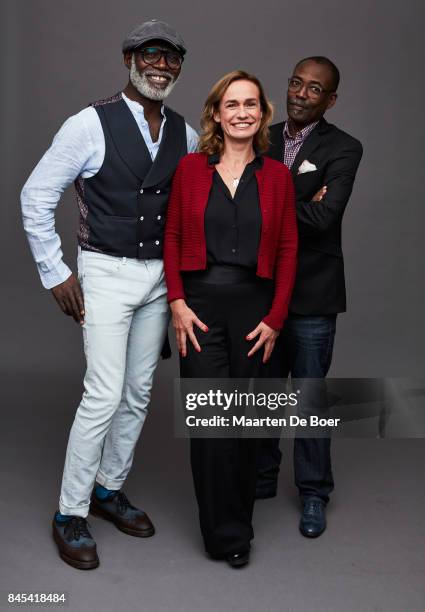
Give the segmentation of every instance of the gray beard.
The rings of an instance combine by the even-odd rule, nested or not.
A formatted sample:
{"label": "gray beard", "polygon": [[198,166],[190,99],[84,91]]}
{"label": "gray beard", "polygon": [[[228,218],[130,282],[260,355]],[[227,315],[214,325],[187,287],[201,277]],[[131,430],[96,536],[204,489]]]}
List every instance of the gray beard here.
{"label": "gray beard", "polygon": [[177,81],[171,73],[160,71],[163,75],[172,78],[166,88],[162,89],[158,89],[151,86],[144,72],[140,74],[136,66],[135,59],[133,54],[131,62],[131,66],[129,78],[131,82],[140,94],[149,99],[154,100],[164,100],[171,92]]}

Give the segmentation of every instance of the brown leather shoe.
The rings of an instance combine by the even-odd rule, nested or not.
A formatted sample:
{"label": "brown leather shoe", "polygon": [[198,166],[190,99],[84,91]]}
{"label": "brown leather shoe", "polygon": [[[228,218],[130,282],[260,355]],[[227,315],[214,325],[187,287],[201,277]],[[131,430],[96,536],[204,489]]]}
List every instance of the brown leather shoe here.
{"label": "brown leather shoe", "polygon": [[138,537],[149,537],[154,535],[155,529],[147,514],[143,511],[138,509],[131,504],[125,494],[118,490],[114,495],[104,500],[99,500],[94,491],[91,498],[90,513],[110,521],[115,524],[115,526],[126,534]]}
{"label": "brown leather shoe", "polygon": [[52,524],[53,538],[58,548],[59,554],[63,561],[75,568],[80,569],[93,569],[99,566],[96,544],[87,528],[87,523],[86,519],[78,516],[72,516],[65,522],[57,522],[54,516]]}

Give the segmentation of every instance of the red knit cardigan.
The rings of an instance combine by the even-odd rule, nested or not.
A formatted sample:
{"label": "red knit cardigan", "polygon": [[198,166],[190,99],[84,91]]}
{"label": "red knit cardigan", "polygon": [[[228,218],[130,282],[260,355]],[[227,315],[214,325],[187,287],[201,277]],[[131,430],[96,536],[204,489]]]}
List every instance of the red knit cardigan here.
{"label": "red knit cardigan", "polygon": [[[293,182],[289,170],[280,162],[264,157],[264,163],[256,172],[258,186],[262,223],[256,274],[261,277],[275,280],[275,292],[271,310],[262,320],[276,331],[281,328],[287,316],[289,303],[295,279],[298,238],[296,220]],[[206,269],[207,265],[206,243],[204,227],[204,216],[212,183],[212,179],[215,166],[209,165],[207,155],[202,153],[191,153],[182,158],[177,168],[173,181],[169,202],[165,232],[164,253],[164,263],[169,302],[181,298],[185,299],[181,271],[190,271]]]}

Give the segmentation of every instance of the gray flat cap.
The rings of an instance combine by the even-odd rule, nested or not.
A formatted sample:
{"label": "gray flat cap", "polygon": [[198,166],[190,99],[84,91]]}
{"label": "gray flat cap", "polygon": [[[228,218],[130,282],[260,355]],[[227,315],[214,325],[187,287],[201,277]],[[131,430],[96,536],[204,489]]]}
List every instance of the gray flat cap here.
{"label": "gray flat cap", "polygon": [[123,53],[135,49],[147,41],[157,39],[166,41],[176,47],[182,54],[186,54],[186,49],[184,41],[180,34],[165,22],[156,19],[152,19],[138,26],[128,34],[123,43],[122,49]]}

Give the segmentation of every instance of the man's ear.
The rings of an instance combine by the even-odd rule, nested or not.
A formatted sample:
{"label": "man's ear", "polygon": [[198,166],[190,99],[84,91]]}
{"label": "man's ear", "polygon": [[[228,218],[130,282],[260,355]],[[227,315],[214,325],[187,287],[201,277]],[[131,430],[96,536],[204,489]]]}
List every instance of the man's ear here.
{"label": "man's ear", "polygon": [[327,110],[328,110],[334,106],[336,102],[338,96],[336,92],[330,94],[329,103],[328,101]]}
{"label": "man's ear", "polygon": [[123,59],[124,63],[129,70],[131,69],[131,67],[133,52],[131,51],[126,51],[123,55]]}

